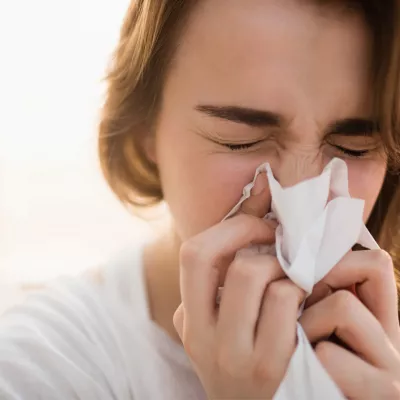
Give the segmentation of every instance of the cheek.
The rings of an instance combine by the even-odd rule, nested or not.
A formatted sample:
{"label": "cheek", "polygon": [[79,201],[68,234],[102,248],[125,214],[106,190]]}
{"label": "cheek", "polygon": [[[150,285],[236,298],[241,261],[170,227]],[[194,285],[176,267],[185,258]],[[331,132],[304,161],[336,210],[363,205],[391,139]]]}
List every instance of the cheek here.
{"label": "cheek", "polygon": [[365,200],[364,221],[366,222],[373,208],[382,186],[386,171],[386,162],[383,160],[352,160],[347,162],[349,173],[349,190],[352,197],[359,198]]}
{"label": "cheek", "polygon": [[165,200],[169,207],[174,220],[176,231],[180,238],[184,240],[220,222],[241,197],[243,187],[252,180],[257,166],[263,162],[259,158],[252,160],[247,157],[231,154],[216,153],[212,154],[206,147],[194,142],[193,135],[182,135],[172,134],[164,131],[162,137],[159,138],[157,158]]}

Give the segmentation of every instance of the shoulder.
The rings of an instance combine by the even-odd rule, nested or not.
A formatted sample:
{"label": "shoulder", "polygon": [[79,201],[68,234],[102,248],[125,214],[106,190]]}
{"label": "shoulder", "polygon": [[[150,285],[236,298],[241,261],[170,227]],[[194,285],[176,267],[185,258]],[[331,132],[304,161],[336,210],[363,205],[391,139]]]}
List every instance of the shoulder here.
{"label": "shoulder", "polygon": [[[124,378],[124,349],[121,341],[118,323],[127,316],[123,308],[129,309],[129,302],[126,298],[130,293],[130,279],[136,277],[129,269],[125,269],[133,260],[125,253],[119,261],[93,270],[81,277],[59,279],[29,295],[23,302],[4,313],[0,320],[0,399],[7,399],[71,399],[123,399],[128,398],[129,386],[128,378]],[[134,269],[138,266],[130,265]]]}
{"label": "shoulder", "polygon": [[34,399],[50,398],[54,399],[81,398],[75,396],[75,388],[81,387],[93,391],[88,398],[103,398],[91,380],[97,379],[102,372],[98,365],[103,353],[95,346],[101,346],[103,341],[98,333],[104,322],[92,312],[99,308],[93,293],[79,278],[60,282],[29,296],[23,303],[7,311],[0,320],[0,398],[9,399],[29,398]]}

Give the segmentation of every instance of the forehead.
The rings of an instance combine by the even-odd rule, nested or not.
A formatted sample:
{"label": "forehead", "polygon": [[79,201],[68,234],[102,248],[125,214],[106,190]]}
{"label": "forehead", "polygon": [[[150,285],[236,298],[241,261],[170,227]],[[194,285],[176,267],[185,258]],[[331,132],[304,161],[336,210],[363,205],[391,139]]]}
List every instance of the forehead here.
{"label": "forehead", "polygon": [[181,40],[168,84],[170,88],[179,88],[180,96],[188,102],[238,103],[251,107],[267,107],[273,111],[279,111],[283,108],[311,107],[315,110],[321,108],[321,114],[327,113],[326,108],[337,114],[346,114],[364,109],[368,98],[369,84],[370,41],[367,28],[360,16],[332,10],[326,11],[305,1],[285,0],[229,0],[229,6],[219,0],[202,0],[191,16]]}

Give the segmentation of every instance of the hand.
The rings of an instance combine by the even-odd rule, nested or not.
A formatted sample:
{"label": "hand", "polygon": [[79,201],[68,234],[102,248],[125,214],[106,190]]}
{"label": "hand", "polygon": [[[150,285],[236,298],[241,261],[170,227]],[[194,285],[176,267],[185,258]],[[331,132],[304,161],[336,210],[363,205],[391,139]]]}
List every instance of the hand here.
{"label": "hand", "polygon": [[[256,196],[244,204],[243,211],[252,212],[253,216],[244,214],[234,217],[215,226],[185,243],[181,251],[181,285],[182,303],[174,316],[174,323],[178,333],[209,398],[214,399],[268,399],[272,398],[282,380],[296,345],[296,324],[298,307],[304,298],[304,293],[285,277],[276,258],[265,254],[236,253],[251,244],[273,244],[276,225],[271,221],[264,221],[259,217],[266,213],[259,205],[265,207],[266,202]],[[222,280],[225,286],[219,309],[215,305],[217,290]]]}
{"label": "hand", "polygon": [[[397,307],[397,294],[392,261],[389,255],[382,250],[358,251],[348,253],[330,273],[324,278],[323,283],[337,291],[305,309],[300,321],[310,341],[316,344],[316,353],[321,362],[346,397],[356,400],[381,399],[400,399],[400,334]],[[336,335],[350,350],[324,340],[333,334]],[[355,287],[354,294],[344,289],[351,286]]]}

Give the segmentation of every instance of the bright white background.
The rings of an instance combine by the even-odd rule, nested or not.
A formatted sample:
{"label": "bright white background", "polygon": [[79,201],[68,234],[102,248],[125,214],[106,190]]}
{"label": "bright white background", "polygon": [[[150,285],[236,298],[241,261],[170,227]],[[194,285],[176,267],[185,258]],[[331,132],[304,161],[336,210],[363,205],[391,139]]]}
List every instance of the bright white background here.
{"label": "bright white background", "polygon": [[118,202],[106,185],[99,170],[96,151],[96,128],[104,87],[101,82],[108,59],[116,42],[120,25],[129,0],[0,0],[0,283],[41,281],[62,273],[75,273],[103,261],[118,248],[142,235],[149,228],[143,222],[130,216]]}

